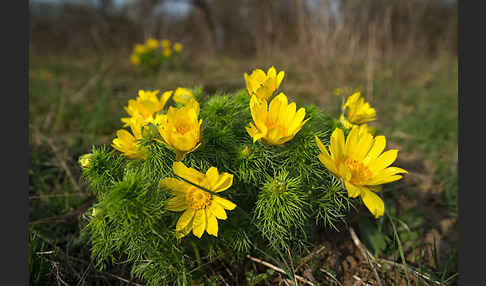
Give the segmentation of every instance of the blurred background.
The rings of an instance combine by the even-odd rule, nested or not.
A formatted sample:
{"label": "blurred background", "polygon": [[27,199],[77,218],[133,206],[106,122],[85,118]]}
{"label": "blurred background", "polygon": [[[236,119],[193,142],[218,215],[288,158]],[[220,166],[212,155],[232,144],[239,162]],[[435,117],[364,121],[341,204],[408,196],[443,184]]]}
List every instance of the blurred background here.
{"label": "blurred background", "polygon": [[[138,89],[170,89],[200,86],[206,94],[230,92],[245,88],[243,74],[257,68],[267,69],[272,65],[287,72],[281,88],[291,99],[303,104],[314,103],[335,117],[339,116],[343,99],[358,89],[377,111],[378,119],[373,124],[387,139],[387,148],[401,149],[397,165],[411,172],[401,181],[389,185],[383,193],[388,210],[404,222],[397,228],[407,261],[437,281],[453,286],[457,277],[457,169],[458,17],[457,1],[451,0],[200,0],[29,0],[29,128],[30,132],[29,203],[30,253],[29,260],[31,285],[52,285],[63,281],[70,285],[123,285],[130,279],[129,268],[113,264],[104,271],[95,270],[90,262],[88,242],[79,237],[79,231],[85,222],[82,215],[94,203],[92,193],[83,185],[77,159],[82,154],[90,152],[92,145],[110,144],[121,124],[120,120],[129,99],[136,98]],[[129,59],[135,45],[151,38],[183,43],[185,64],[176,68],[165,68],[152,73],[139,72]],[[363,271],[359,254],[347,233],[328,237],[322,241],[341,240],[326,248],[331,252],[339,253],[340,259],[330,261],[324,250],[319,257],[321,265],[327,265],[344,285],[356,282],[352,275]],[[389,232],[358,219],[353,220],[361,238],[375,254],[399,262],[399,252]]]}

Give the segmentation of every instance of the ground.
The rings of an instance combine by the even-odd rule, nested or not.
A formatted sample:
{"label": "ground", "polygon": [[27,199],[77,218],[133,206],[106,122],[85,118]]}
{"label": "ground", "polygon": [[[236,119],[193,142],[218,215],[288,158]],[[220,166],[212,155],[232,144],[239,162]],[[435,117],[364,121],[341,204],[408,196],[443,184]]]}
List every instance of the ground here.
{"label": "ground", "polygon": [[[400,149],[397,165],[409,171],[403,180],[387,185],[383,191],[387,215],[375,221],[363,206],[352,210],[346,219],[347,223],[338,225],[339,231],[332,230],[322,231],[320,241],[307,256],[292,258],[299,284],[311,283],[325,285],[440,285],[454,285],[457,280],[457,251],[458,232],[457,217],[457,126],[458,69],[457,58],[446,54],[426,59],[404,57],[375,61],[371,70],[368,62],[346,59],[334,59],[316,63],[279,53],[263,59],[238,59],[227,57],[190,58],[188,66],[178,70],[163,70],[156,74],[141,74],[131,66],[127,53],[79,58],[31,53],[29,72],[29,108],[30,154],[29,181],[30,277],[32,285],[126,285],[131,281],[140,285],[144,283],[130,277],[129,266],[122,264],[110,264],[102,272],[94,268],[89,256],[89,246],[79,236],[79,230],[86,222],[83,214],[94,202],[93,196],[81,179],[77,158],[90,151],[92,145],[110,144],[120,126],[120,118],[128,99],[136,97],[138,89],[174,89],[179,86],[202,86],[206,94],[244,89],[243,73],[255,68],[266,68],[272,65],[287,72],[282,87],[287,95],[298,102],[316,104],[335,116],[339,115],[342,98],[338,88],[346,95],[358,88],[377,110],[378,120],[374,125],[387,139],[387,147]],[[286,275],[266,264],[261,256],[246,259],[243,266],[229,266],[216,262],[205,266],[207,276],[217,285],[235,285],[244,281],[249,285],[275,285],[292,283]],[[369,251],[373,257],[363,256]]]}

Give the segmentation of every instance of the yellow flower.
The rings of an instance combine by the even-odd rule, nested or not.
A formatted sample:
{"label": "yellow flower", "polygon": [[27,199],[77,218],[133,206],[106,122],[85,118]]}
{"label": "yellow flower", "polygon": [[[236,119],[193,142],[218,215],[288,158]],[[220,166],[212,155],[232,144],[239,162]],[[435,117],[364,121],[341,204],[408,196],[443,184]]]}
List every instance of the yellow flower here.
{"label": "yellow flower", "polygon": [[132,133],[128,132],[127,130],[121,129],[116,132],[117,136],[112,142],[112,147],[113,147],[121,152],[126,156],[131,159],[137,159],[135,158],[145,159],[147,155],[146,150],[140,148],[137,144],[137,140],[142,138],[142,133],[141,135],[142,128],[145,123],[142,117],[134,117],[128,122]]}
{"label": "yellow flower", "polygon": [[150,50],[155,49],[159,47],[159,43],[156,39],[152,38],[148,38],[150,39],[147,39],[146,44],[145,43],[146,48]]}
{"label": "yellow flower", "polygon": [[254,123],[250,123],[250,127],[245,127],[248,133],[253,139],[253,143],[262,138],[264,143],[271,145],[280,145],[292,139],[296,134],[309,119],[303,120],[305,116],[305,108],[300,108],[297,112],[295,103],[288,104],[288,99],[284,93],[280,93],[271,101],[267,111],[267,100],[259,100],[254,94],[250,100],[250,107],[251,113]]}
{"label": "yellow flower", "polygon": [[[225,210],[233,210],[237,206],[232,202],[213,193],[219,193],[229,188],[233,182],[233,175],[225,172],[219,175],[217,168],[211,166],[204,175],[195,169],[186,167],[182,162],[173,162],[173,171],[175,175],[185,180],[181,180],[176,178],[165,178],[161,180],[160,185],[169,189],[176,196],[167,201],[166,206],[168,210],[177,212],[184,211],[177,221],[176,227],[177,237],[180,238],[191,232],[200,239],[205,231],[209,234],[217,237],[218,233],[218,219],[224,220],[228,218]],[[199,188],[185,181],[190,182],[201,187]]]}
{"label": "yellow flower", "polygon": [[173,148],[176,154],[176,160],[180,161],[183,159],[184,155],[197,149],[201,145],[200,138],[202,119],[198,121],[199,111],[199,104],[196,100],[192,99],[189,103],[179,108],[169,107],[167,114],[162,116],[161,123],[158,127],[159,132],[165,143]]}
{"label": "yellow flower", "polygon": [[360,125],[367,122],[372,121],[376,119],[376,110],[370,106],[370,104],[364,100],[361,96],[360,92],[356,92],[347,99],[343,106],[343,112],[347,111],[347,119],[351,124],[356,125]]}
{"label": "yellow flower", "polygon": [[329,152],[319,139],[316,137],[316,143],[322,153],[318,155],[319,159],[330,172],[343,180],[349,197],[354,198],[360,195],[368,210],[377,218],[384,214],[384,204],[381,199],[375,192],[379,191],[381,185],[401,179],[400,173],[407,173],[406,170],[396,167],[389,167],[396,159],[398,154],[398,150],[389,150],[383,153],[386,143],[385,136],[376,136],[375,138],[365,130],[367,126],[355,126],[351,130],[346,139],[342,130],[337,127],[332,134],[330,140]]}
{"label": "yellow flower", "polygon": [[141,44],[136,44],[134,48],[134,53],[136,54],[140,54],[138,55],[145,53],[146,49],[147,50],[145,46]]}
{"label": "yellow flower", "polygon": [[93,217],[100,213],[100,210],[98,208],[94,207],[93,207],[91,216],[92,214]]}
{"label": "yellow flower", "polygon": [[276,69],[272,66],[267,72],[267,75],[263,70],[259,69],[254,70],[250,75],[244,72],[244,77],[246,84],[247,90],[250,96],[255,95],[260,99],[269,100],[273,95],[279,87],[285,75],[284,71],[280,71],[277,75]]}
{"label": "yellow flower", "polygon": [[88,154],[81,155],[78,160],[78,164],[79,163],[81,167],[87,167],[89,164],[93,155],[92,153],[88,153]]}
{"label": "yellow flower", "polygon": [[135,65],[139,65],[140,63],[140,59],[139,55],[135,54],[132,54],[130,57],[130,61]]}
{"label": "yellow flower", "polygon": [[191,101],[194,97],[193,93],[188,89],[180,87],[176,89],[174,93],[173,100],[178,103],[185,104],[186,104]]}
{"label": "yellow flower", "polygon": [[153,123],[155,119],[154,116],[155,113],[161,111],[171,96],[174,91],[167,91],[163,93],[159,100],[157,96],[160,90],[149,91],[139,90],[137,100],[130,99],[128,102],[128,106],[124,107],[124,108],[130,116],[120,119],[126,124],[123,126],[128,126],[131,118],[138,117],[142,117],[145,121],[145,123]]}
{"label": "yellow flower", "polygon": [[176,42],[173,47],[173,50],[178,53],[182,51],[183,49],[183,45],[179,43]]}
{"label": "yellow flower", "polygon": [[166,57],[170,57],[172,53],[173,52],[169,49],[171,48],[164,48],[162,52],[162,54]]}
{"label": "yellow flower", "polygon": [[344,116],[345,115],[341,115],[339,121],[340,119],[340,121],[346,129],[352,128],[353,126],[357,126],[359,127],[364,126],[366,131],[372,135],[374,135],[376,132],[376,128],[370,126],[365,123],[364,123],[360,125],[356,125],[349,122]]}
{"label": "yellow flower", "polygon": [[161,46],[165,49],[170,48],[171,44],[170,40],[164,39],[162,40],[161,41]]}

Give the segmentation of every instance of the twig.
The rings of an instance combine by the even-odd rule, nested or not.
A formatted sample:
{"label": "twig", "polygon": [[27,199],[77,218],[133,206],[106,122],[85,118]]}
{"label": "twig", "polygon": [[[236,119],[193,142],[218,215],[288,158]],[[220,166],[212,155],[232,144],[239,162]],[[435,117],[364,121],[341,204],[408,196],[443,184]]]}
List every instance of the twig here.
{"label": "twig", "polygon": [[[438,282],[431,279],[431,278],[426,275],[414,270],[409,267],[407,267],[408,272],[420,277],[425,280],[429,282],[433,283],[437,285],[441,285],[442,284]],[[386,264],[401,268],[402,270],[406,270],[405,269],[404,265],[396,262],[385,259],[380,258],[379,261],[385,264]]]}
{"label": "twig", "polygon": [[217,274],[218,276],[226,286],[230,286],[225,280],[221,274],[219,273]]}
{"label": "twig", "polygon": [[296,268],[295,271],[298,271],[300,268],[301,267],[309,261],[310,259],[311,258],[316,255],[323,251],[325,248],[325,246],[321,246],[319,249],[311,253],[302,259],[302,260]]}
{"label": "twig", "polygon": [[359,277],[355,275],[351,276],[356,280],[367,286],[374,286],[366,282],[362,279]]}
{"label": "twig", "polygon": [[332,278],[332,280],[342,286],[342,284],[338,281],[334,275],[325,269],[321,267],[320,270],[321,271],[323,272]]}
{"label": "twig", "polygon": [[458,273],[456,273],[452,275],[442,283],[446,284],[447,283],[454,278],[460,274]]}
{"label": "twig", "polygon": [[56,251],[52,250],[50,251],[46,251],[36,252],[37,255],[42,255],[51,254],[55,252]]}
{"label": "twig", "polygon": [[[246,257],[255,262],[263,265],[274,270],[283,274],[287,274],[285,271],[278,267],[268,262],[253,257],[249,255],[246,256]],[[298,275],[294,275],[296,279],[304,283],[306,283],[310,285],[315,285],[314,283]]]}
{"label": "twig", "polygon": [[[294,267],[292,258],[290,253],[290,249],[288,248],[287,247],[288,257],[289,255],[290,265],[291,269],[294,276],[295,278],[296,272],[296,271]],[[298,285],[297,281],[294,281],[296,285]]]}
{"label": "twig", "polygon": [[351,226],[349,229],[352,239],[354,243],[360,250],[362,254],[367,260],[368,263],[371,267],[376,279],[379,286],[382,286],[381,279],[380,279],[375,267],[374,263],[371,262],[376,262],[374,256],[366,249],[357,236],[353,228]]}
{"label": "twig", "polygon": [[56,273],[55,273],[58,285],[61,285],[61,282],[64,285],[69,286],[69,284],[68,284],[61,278],[59,268],[58,262],[53,261],[48,259],[45,259],[49,262],[50,262],[55,269]]}

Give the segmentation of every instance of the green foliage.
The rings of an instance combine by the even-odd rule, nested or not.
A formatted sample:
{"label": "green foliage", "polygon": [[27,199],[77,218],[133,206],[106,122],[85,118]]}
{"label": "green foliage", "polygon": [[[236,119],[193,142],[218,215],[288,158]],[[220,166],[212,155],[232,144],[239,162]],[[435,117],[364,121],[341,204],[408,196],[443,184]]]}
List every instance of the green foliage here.
{"label": "green foliage", "polygon": [[[181,285],[200,280],[204,261],[224,257],[238,260],[255,249],[265,249],[268,254],[278,254],[284,260],[282,253],[302,253],[311,242],[309,234],[315,233],[316,228],[329,226],[336,227],[332,222],[343,217],[349,209],[350,201],[343,193],[341,183],[330,174],[317,158],[319,151],[315,142],[315,135],[326,144],[332,131],[338,122],[313,105],[306,107],[307,117],[311,118],[292,140],[280,146],[268,146],[259,142],[254,143],[244,128],[252,121],[249,106],[249,97],[244,90],[230,94],[217,94],[209,97],[201,96],[200,88],[195,93],[201,104],[200,117],[203,121],[202,142],[201,147],[185,156],[182,163],[204,173],[213,165],[220,171],[234,174],[233,185],[222,195],[237,204],[237,209],[228,212],[228,220],[219,220],[218,238],[205,234],[199,239],[190,234],[177,241],[175,234],[175,224],[181,213],[169,212],[164,207],[166,200],[170,197],[169,190],[159,187],[160,179],[173,176],[172,167],[175,157],[173,150],[152,136],[139,140],[138,145],[150,151],[146,160],[127,160],[120,154],[106,147],[93,148],[93,155],[88,166],[83,169],[83,176],[87,178],[99,201],[91,211],[89,225],[83,230],[90,235],[92,246],[92,256],[100,269],[108,261],[133,262],[131,274],[142,279],[149,285],[171,284],[177,280]],[[266,277],[258,275],[249,277],[251,284]]]}
{"label": "green foliage", "polygon": [[31,231],[29,235],[29,240],[28,244],[29,250],[28,258],[29,268],[29,280],[31,285],[39,285],[45,282],[44,280],[47,278],[49,271],[49,266],[46,260],[44,260],[40,254],[48,249],[46,243],[40,239],[35,231]]}
{"label": "green foliage", "polygon": [[100,196],[105,193],[106,190],[123,178],[124,167],[126,162],[125,158],[119,156],[114,149],[109,148],[106,146],[92,147],[92,156],[89,165],[83,169],[83,177],[88,180],[89,185],[96,195]]}
{"label": "green foliage", "polygon": [[299,241],[293,238],[299,237],[299,233],[304,235],[300,238],[305,240],[305,233],[304,226],[308,217],[309,209],[310,204],[306,201],[306,195],[298,178],[290,178],[288,172],[282,171],[274,177],[268,177],[259,194],[255,207],[254,215],[256,224],[262,233],[273,245],[277,245],[280,249],[284,249],[288,247],[288,243]]}
{"label": "green foliage", "polygon": [[[135,46],[133,51],[130,57],[132,64],[136,65],[142,71],[146,73],[154,72],[162,68],[166,69],[173,68],[177,69],[181,67],[184,63],[184,55],[181,50],[177,50],[170,46],[164,47],[154,39],[149,39],[144,45],[138,44],[139,48],[143,47],[142,51],[137,50],[137,45]],[[148,43],[148,41],[153,41],[157,43],[157,47],[151,47]],[[177,45],[181,45],[178,42]]]}

